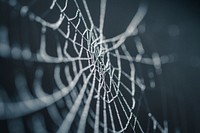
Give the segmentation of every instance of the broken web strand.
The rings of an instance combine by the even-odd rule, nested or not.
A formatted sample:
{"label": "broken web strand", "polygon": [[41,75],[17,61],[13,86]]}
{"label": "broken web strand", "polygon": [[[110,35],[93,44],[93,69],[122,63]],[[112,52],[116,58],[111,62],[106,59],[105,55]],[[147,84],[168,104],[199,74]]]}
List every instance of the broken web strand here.
{"label": "broken web strand", "polygon": [[[77,73],[75,69],[75,65],[73,65],[73,72],[78,75],[73,79],[73,82],[68,86],[70,87],[65,87],[61,80],[58,78],[60,74],[59,71],[60,71],[59,66],[55,67],[55,79],[56,83],[60,90],[61,91],[55,92],[51,95],[44,96],[42,92],[44,91],[40,90],[38,95],[38,99],[29,101],[22,101],[22,104],[18,103],[17,102],[16,106],[20,105],[21,109],[19,109],[15,115],[9,117],[19,117],[41,109],[42,108],[48,108],[52,104],[59,100],[62,97],[69,94],[69,91],[65,90],[73,90],[78,82],[80,75],[85,75],[86,83],[81,87],[81,91],[76,100],[70,112],[66,117],[59,129],[58,132],[68,131],[77,111],[85,90],[87,88],[87,84],[92,76],[93,73],[93,79],[94,79],[96,71],[94,69],[94,64],[86,68],[82,68],[80,72]],[[88,52],[91,52],[87,48],[83,48],[81,42],[75,42],[76,36],[71,39],[68,34],[65,34],[59,27],[66,17],[72,25],[77,31],[78,25],[72,23],[71,21],[77,17],[78,12],[82,10],[77,6],[79,10],[78,9],[74,18],[68,18],[67,15],[62,12],[66,9],[68,0],[66,1],[63,10],[56,0],[54,0],[50,8],[52,10],[56,4],[60,8],[61,12],[59,20],[53,24],[46,21],[38,16],[31,14],[34,20],[39,23],[43,25],[41,37],[40,51],[39,55],[37,52],[37,58],[33,60],[36,61],[50,63],[69,62],[74,62],[78,59],[80,67],[81,65],[80,60],[80,56],[77,58],[71,57],[67,54],[67,58],[66,59],[62,56],[60,47],[57,48],[58,57],[53,57],[47,54],[45,48],[46,50],[46,44],[45,40],[46,28],[50,28],[59,31],[67,40],[72,42],[77,54],[80,52],[77,50],[75,45],[79,45]],[[106,51],[107,55],[111,55],[110,51],[114,50],[117,56],[119,73],[121,73],[119,61],[122,59],[118,52],[116,52],[116,49],[125,45],[124,42],[129,35],[135,34],[136,28],[142,19],[145,14],[143,8],[142,12],[142,16],[140,11],[135,20],[130,23],[131,28],[128,25],[126,32],[116,37],[107,40],[103,40],[103,27],[102,20],[105,17],[100,17],[101,24],[100,29],[100,47],[104,44],[109,45],[110,42],[118,42],[113,44],[113,47]],[[113,110],[110,105],[110,103],[114,102],[115,108],[117,110],[116,104],[114,100],[116,98],[120,99],[117,94],[111,99],[109,98],[108,93],[106,97],[106,92],[104,92],[103,100],[105,105],[104,104],[104,109],[106,104],[108,104],[109,110],[109,114],[107,114],[105,108],[104,111],[105,115],[104,118],[104,122],[108,121],[105,118],[109,115],[111,116],[112,129],[108,128],[108,131],[105,127],[105,132],[109,131],[116,132],[114,120],[112,112]],[[86,29],[82,36],[83,39],[84,33],[87,34],[89,33],[88,41],[88,45],[96,42],[89,42],[92,40],[91,38],[94,25],[85,0],[83,0],[84,5],[91,24],[91,29],[88,29],[82,15],[81,14],[82,21],[84,21]],[[129,55],[124,59],[129,60],[132,69],[131,73],[129,77],[132,82],[132,87],[135,87],[134,74],[135,69],[132,62],[134,59]],[[88,109],[91,98],[92,93],[94,88],[91,87],[91,91],[86,103],[81,119],[85,122],[87,117],[83,115],[88,112]],[[94,130],[98,132],[99,123],[102,123],[98,120],[99,115],[97,111],[95,114],[95,120],[94,125],[96,125]],[[119,113],[117,113],[117,118],[120,123],[121,130],[119,131],[124,131],[127,127],[130,122],[129,118],[126,125],[123,129]],[[116,93],[123,94],[119,90],[119,82],[110,84],[114,84]],[[91,68],[93,67],[91,74],[87,78],[84,71]],[[13,104],[1,103],[7,106],[11,110],[15,106]],[[97,89],[98,94],[96,99],[99,101],[100,97],[99,90],[100,92],[101,84]],[[34,106],[26,110],[26,114],[24,111],[27,105],[34,105]],[[134,109],[134,103],[130,107],[127,102],[127,106],[130,110]],[[101,4],[102,8],[106,6],[106,2],[103,0]],[[79,127],[79,132],[85,126],[80,124]],[[135,88],[132,88],[131,95],[134,96]],[[99,107],[99,103],[97,103],[96,107],[96,111],[100,110]],[[103,9],[100,16],[104,16],[105,13]],[[102,48],[100,48],[100,52],[98,53],[99,57],[102,54],[101,51]],[[151,61],[152,65],[157,63],[155,61]],[[67,127],[61,126],[66,124],[70,124]],[[88,60],[92,58],[88,57],[83,60]],[[92,86],[95,84],[95,80],[92,81]],[[42,101],[46,104],[39,104],[40,101]],[[111,85],[108,86],[106,85],[107,88],[111,89]],[[110,99],[109,101],[105,103],[106,99]],[[120,81],[120,76],[116,76]],[[112,81],[113,76],[109,75],[112,77],[110,78]],[[124,98],[122,99],[125,101],[127,100]],[[132,114],[131,112],[130,117],[131,119]],[[155,125],[158,123],[154,121]],[[71,78],[70,74],[67,75]],[[107,127],[106,123],[103,124]],[[25,9],[23,6],[21,9]],[[133,97],[132,101],[135,101]],[[101,80],[106,84],[105,81]],[[74,2],[78,5],[76,1]],[[127,50],[124,52],[127,53]],[[135,120],[138,123],[137,119]],[[93,32],[97,32],[96,30]],[[99,35],[95,35],[96,37]],[[126,89],[129,90],[129,88]],[[123,106],[123,104],[120,105]]]}

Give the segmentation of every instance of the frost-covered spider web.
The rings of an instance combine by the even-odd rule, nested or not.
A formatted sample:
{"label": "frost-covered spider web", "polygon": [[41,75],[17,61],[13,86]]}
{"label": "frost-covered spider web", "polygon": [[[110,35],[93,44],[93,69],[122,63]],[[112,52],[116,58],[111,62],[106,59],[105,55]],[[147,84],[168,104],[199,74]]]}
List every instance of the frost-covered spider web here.
{"label": "frost-covered spider web", "polygon": [[[35,0],[30,2],[10,0],[8,1],[1,1],[1,12],[9,14],[5,14],[0,15],[4,22],[0,28],[0,58],[1,63],[0,110],[1,130],[5,132],[57,132],[61,133],[74,132],[105,132],[156,132],[167,132],[167,126],[165,121],[164,127],[158,122],[148,108],[148,102],[145,103],[145,120],[144,124],[140,124],[140,118],[138,115],[142,107],[141,105],[145,94],[146,87],[144,79],[135,66],[138,63],[147,65],[153,67],[156,71],[147,73],[150,80],[150,86],[155,88],[154,74],[161,74],[162,70],[161,65],[169,61],[167,57],[160,57],[156,52],[145,58],[145,51],[139,33],[144,31],[144,28],[139,27],[141,22],[145,16],[147,11],[147,6],[142,3],[133,17],[130,23],[123,33],[111,38],[104,37],[104,22],[106,11],[106,0],[100,0],[100,10],[99,25],[95,25],[86,1],[69,0],[37,1]],[[128,37],[133,39],[131,44],[127,42]],[[136,49],[131,50],[132,46]]]}

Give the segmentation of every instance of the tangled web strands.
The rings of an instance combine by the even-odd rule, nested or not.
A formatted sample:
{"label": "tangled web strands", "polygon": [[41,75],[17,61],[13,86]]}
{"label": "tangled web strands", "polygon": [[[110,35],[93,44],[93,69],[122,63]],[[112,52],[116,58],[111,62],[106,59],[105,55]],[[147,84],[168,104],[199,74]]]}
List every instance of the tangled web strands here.
{"label": "tangled web strands", "polygon": [[[138,115],[141,108],[141,103],[146,87],[143,78],[137,74],[136,64],[141,63],[155,67],[157,73],[161,73],[161,64],[166,63],[166,60],[162,60],[156,52],[149,58],[144,57],[145,52],[139,35],[140,31],[138,28],[146,13],[147,9],[146,5],[141,5],[125,31],[119,35],[108,39],[103,35],[104,25],[104,20],[106,12],[106,0],[101,0],[100,5],[100,17],[99,26],[95,26],[86,1],[66,0],[60,1],[54,0],[43,5],[41,1],[35,1],[27,3],[11,0],[9,1],[1,1],[9,10],[9,26],[1,26],[0,33],[0,51],[1,71],[4,70],[9,80],[5,82],[1,81],[0,91],[0,120],[7,127],[5,130],[11,132],[57,132],[61,133],[74,132],[105,132],[122,132],[126,131],[141,132],[157,131],[162,132],[167,132],[167,128],[163,128],[147,108],[146,115],[147,120],[146,125],[141,125]],[[134,38],[132,45],[137,49],[134,51],[128,51],[129,47],[126,43],[127,38]],[[153,75],[153,71],[150,75],[152,81],[151,85],[154,86]],[[142,94],[137,98],[136,96],[139,92]],[[41,4],[41,9],[35,8]],[[4,62],[11,64],[6,66]],[[137,53],[134,57],[132,53]]]}

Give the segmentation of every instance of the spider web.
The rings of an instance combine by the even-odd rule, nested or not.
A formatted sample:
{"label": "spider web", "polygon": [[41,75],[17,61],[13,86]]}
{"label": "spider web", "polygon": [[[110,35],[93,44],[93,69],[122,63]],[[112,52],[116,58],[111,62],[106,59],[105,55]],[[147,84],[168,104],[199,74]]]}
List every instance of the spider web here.
{"label": "spider web", "polygon": [[[128,131],[137,132],[148,132],[152,131],[167,132],[167,125],[161,126],[148,108],[148,103],[145,104],[145,113],[147,121],[145,125],[141,125],[138,115],[142,107],[141,105],[144,98],[146,87],[144,79],[137,71],[136,64],[143,64],[154,67],[156,75],[162,72],[161,65],[169,61],[167,57],[159,57],[158,53],[153,53],[151,58],[145,57],[145,51],[139,33],[143,31],[138,27],[147,12],[147,5],[141,4],[138,9],[127,28],[123,33],[111,38],[106,38],[103,33],[104,29],[104,22],[106,11],[106,0],[100,0],[100,11],[99,26],[95,25],[91,16],[89,8],[86,1],[68,0],[60,1],[54,0],[47,4],[41,9],[33,8],[41,4],[39,1],[25,2],[11,0],[7,2],[2,2],[10,10],[9,22],[10,26],[1,26],[0,35],[0,43],[1,71],[9,68],[13,71],[3,72],[9,75],[7,83],[2,79],[0,88],[0,120],[7,126],[6,131],[13,132],[57,132],[61,133],[74,132],[105,132],[124,132]],[[155,88],[154,72],[149,72],[150,86]],[[135,50],[130,50],[130,44],[127,44],[127,38],[133,38],[133,42]],[[5,61],[10,62],[4,66]]]}

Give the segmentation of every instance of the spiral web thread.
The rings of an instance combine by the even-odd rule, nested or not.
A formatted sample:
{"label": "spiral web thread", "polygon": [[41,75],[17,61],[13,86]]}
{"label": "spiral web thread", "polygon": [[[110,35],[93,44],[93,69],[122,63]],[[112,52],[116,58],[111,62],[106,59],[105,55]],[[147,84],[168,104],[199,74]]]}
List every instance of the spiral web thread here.
{"label": "spiral web thread", "polygon": [[[80,1],[72,0],[59,1],[53,0],[49,7],[43,15],[38,15],[31,11],[31,7],[37,2],[34,1],[26,5],[22,5],[18,1],[10,0],[9,2],[1,2],[6,4],[16,12],[18,12],[20,17],[36,25],[40,30],[40,40],[36,51],[32,50],[31,44],[25,43],[22,45],[16,43],[11,45],[8,40],[8,31],[7,27],[1,27],[0,34],[1,39],[0,46],[0,56],[2,59],[11,60],[18,62],[13,69],[17,71],[14,75],[14,89],[15,95],[10,96],[4,87],[1,85],[0,102],[0,119],[7,122],[8,132],[23,132],[31,130],[33,132],[57,132],[61,133],[74,132],[86,132],[91,130],[96,133],[101,132],[123,132],[129,130],[136,132],[149,132],[151,127],[154,131],[167,132],[166,126],[162,127],[152,114],[147,110],[148,123],[142,126],[137,115],[139,113],[142,96],[138,99],[135,98],[135,93],[139,91],[143,94],[146,88],[143,79],[136,74],[135,64],[140,63],[153,66],[157,73],[161,73],[161,65],[167,62],[166,57],[161,57],[155,52],[151,58],[142,57],[145,53],[139,34],[138,26],[143,19],[147,11],[147,7],[143,4],[140,5],[135,15],[125,31],[121,34],[112,38],[107,39],[103,34],[104,22],[106,11],[106,0],[101,0],[100,5],[100,19],[98,27],[94,25],[89,9],[85,0]],[[55,11],[59,11],[58,21],[52,22],[45,20],[45,16]],[[126,44],[126,38],[134,38],[134,45],[138,51],[129,51]],[[50,44],[48,41],[49,32],[53,33],[55,41],[53,48],[54,54],[49,50]],[[18,70],[19,66],[24,63],[25,69],[31,69],[32,73],[32,80],[28,82],[28,77],[25,70]],[[153,78],[153,73],[150,73],[151,81],[151,87],[155,86]],[[74,5],[76,13],[70,13],[71,5]],[[137,52],[136,57],[132,56],[130,52]],[[50,88],[45,89],[46,85]]]}

